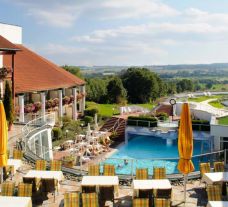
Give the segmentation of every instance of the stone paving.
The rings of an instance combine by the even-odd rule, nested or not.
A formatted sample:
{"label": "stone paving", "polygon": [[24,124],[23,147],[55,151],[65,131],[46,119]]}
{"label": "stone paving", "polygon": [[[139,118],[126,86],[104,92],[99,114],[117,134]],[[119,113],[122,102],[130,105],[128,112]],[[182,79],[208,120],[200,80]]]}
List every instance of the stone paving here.
{"label": "stone paving", "polygon": [[[178,206],[182,207],[183,206],[189,207],[200,206],[206,206],[207,202],[207,198],[205,188],[205,184],[200,182],[200,180],[195,180],[193,181],[189,180],[187,186],[187,201],[184,206],[183,201],[184,195],[183,191],[184,187],[183,185],[172,185],[173,189],[172,200],[172,206]],[[45,200],[42,201],[39,197],[35,197],[36,202],[32,204],[35,207],[45,206],[52,207],[63,207],[63,200],[65,192],[76,191],[80,191],[80,182],[66,180],[61,183],[59,192],[56,194],[56,198],[54,203],[54,196],[50,193]],[[117,207],[128,207],[132,206],[132,190],[131,186],[119,186],[119,194],[115,201],[114,205],[110,202],[106,202],[106,207],[116,206]],[[24,164],[22,168],[22,172],[17,172],[12,179],[16,184],[16,185],[20,182],[22,182],[22,178],[25,173],[32,167],[28,164]]]}

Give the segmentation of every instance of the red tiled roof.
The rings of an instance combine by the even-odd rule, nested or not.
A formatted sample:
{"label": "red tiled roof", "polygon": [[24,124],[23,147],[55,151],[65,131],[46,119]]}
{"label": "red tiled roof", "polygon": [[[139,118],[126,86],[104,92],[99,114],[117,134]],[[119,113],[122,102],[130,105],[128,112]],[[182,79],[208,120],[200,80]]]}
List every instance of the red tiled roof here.
{"label": "red tiled roof", "polygon": [[0,34],[0,51],[16,51],[20,49],[15,46],[17,45],[15,45],[2,36]]}
{"label": "red tiled roof", "polygon": [[[35,53],[22,45],[15,45],[22,50],[15,55],[15,92],[17,93],[30,92],[48,90],[62,88],[66,88],[76,86],[84,85],[85,81],[77,77],[61,68],[44,58]],[[5,55],[3,58],[3,65],[6,67],[11,67],[11,56]]]}

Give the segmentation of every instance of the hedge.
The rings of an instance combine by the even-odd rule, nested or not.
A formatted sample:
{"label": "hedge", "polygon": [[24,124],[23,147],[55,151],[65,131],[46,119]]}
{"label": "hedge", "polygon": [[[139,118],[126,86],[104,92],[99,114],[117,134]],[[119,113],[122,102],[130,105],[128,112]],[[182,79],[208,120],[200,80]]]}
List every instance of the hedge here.
{"label": "hedge", "polygon": [[127,121],[127,125],[132,126],[150,127],[157,127],[157,119],[154,117],[141,116],[137,117],[133,116],[129,116]]}
{"label": "hedge", "polygon": [[98,109],[96,108],[89,108],[85,110],[84,109],[84,114],[85,116],[89,116],[94,117],[96,113],[97,114],[98,113]]}

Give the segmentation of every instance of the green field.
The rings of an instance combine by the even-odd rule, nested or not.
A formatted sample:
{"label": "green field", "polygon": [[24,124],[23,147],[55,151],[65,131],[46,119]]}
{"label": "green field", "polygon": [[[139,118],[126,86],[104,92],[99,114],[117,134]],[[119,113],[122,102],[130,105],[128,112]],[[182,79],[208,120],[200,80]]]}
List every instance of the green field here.
{"label": "green field", "polygon": [[223,125],[228,125],[228,116],[224,117],[223,117],[219,119],[218,120],[218,124]]}
{"label": "green field", "polygon": [[[100,115],[105,116],[111,117],[113,115],[118,114],[120,113],[119,109],[120,105],[114,104],[98,104],[94,102],[86,102],[87,107],[89,108],[96,107],[98,110]],[[135,105],[140,106],[146,108],[150,110],[152,109],[154,105],[149,103],[145,104],[128,104],[131,105]]]}
{"label": "green field", "polygon": [[202,102],[210,99],[217,99],[222,97],[222,95],[216,95],[214,96],[202,96],[194,98],[188,98],[188,101],[198,102]]}
{"label": "green field", "polygon": [[217,108],[222,109],[220,108],[224,108],[224,105],[221,104],[220,101],[216,100],[217,101],[212,101],[207,104],[209,104],[214,107]]}

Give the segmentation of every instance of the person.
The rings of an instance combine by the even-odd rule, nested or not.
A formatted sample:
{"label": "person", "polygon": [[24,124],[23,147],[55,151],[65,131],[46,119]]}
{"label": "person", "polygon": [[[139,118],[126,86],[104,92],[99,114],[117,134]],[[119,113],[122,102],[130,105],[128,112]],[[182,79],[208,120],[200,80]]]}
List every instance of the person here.
{"label": "person", "polygon": [[122,168],[123,167],[120,163],[119,165],[118,163],[117,168]]}
{"label": "person", "polygon": [[128,165],[128,160],[126,159],[124,159],[124,164],[127,165]]}
{"label": "person", "polygon": [[110,138],[108,136],[104,138],[103,142],[105,146],[106,150],[106,151],[110,151],[109,147],[110,145]]}

